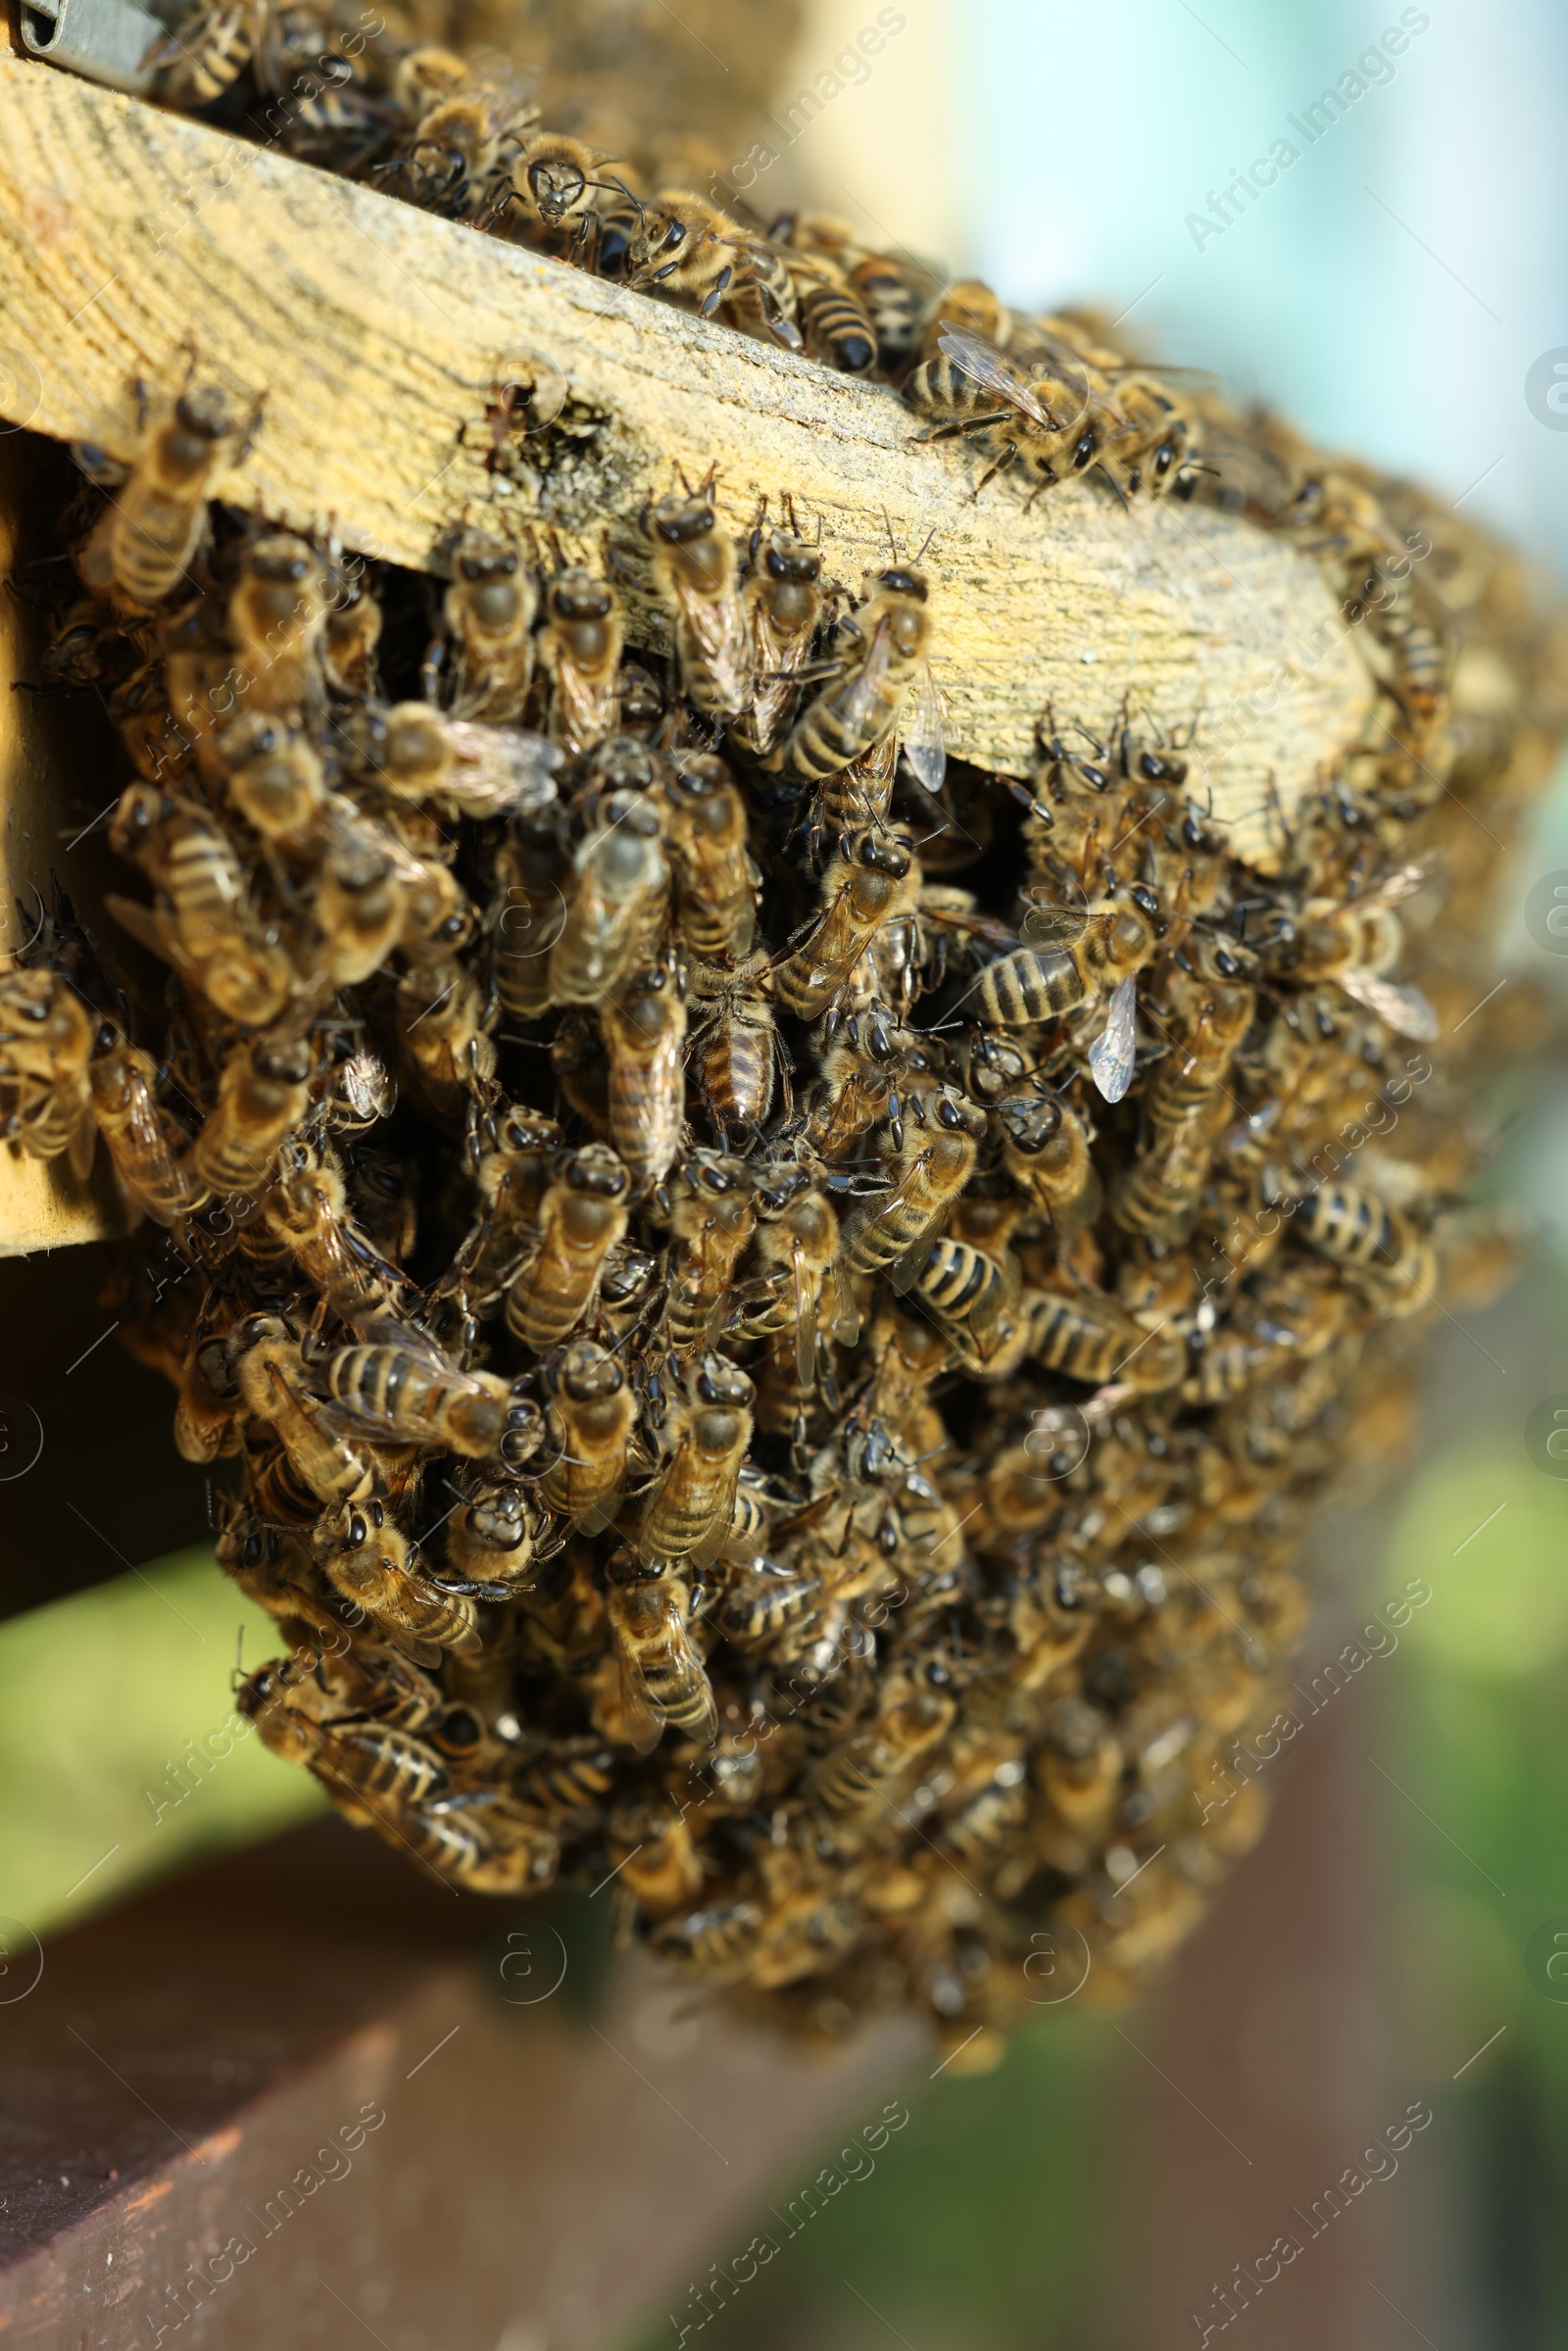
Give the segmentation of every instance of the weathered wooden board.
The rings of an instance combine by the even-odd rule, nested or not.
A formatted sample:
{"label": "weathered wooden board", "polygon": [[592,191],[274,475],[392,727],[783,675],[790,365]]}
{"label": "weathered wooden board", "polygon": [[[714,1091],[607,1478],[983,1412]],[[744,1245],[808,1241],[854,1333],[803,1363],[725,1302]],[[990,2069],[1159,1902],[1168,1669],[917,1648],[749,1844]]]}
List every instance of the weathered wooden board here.
{"label": "weathered wooden board", "polygon": [[535,437],[541,468],[510,496],[510,512],[554,527],[568,550],[598,559],[607,515],[624,552],[646,496],[716,464],[722,508],[737,529],[789,491],[808,529],[821,518],[831,572],[851,587],[886,551],[885,512],[906,550],[927,539],[939,630],[935,668],[950,701],[955,746],[970,759],[1017,773],[1030,762],[1035,718],[1053,701],[1060,720],[1108,725],[1125,696],[1167,729],[1198,719],[1202,780],[1241,847],[1266,855],[1273,798],[1289,812],[1322,767],[1358,735],[1370,699],[1365,669],[1338,631],[1317,570],[1245,522],[1170,505],[1129,513],[1082,483],[1026,507],[1004,481],[972,501],[973,462],[949,447],[915,445],[908,412],[894,394],[293,162],[35,64],[0,61],[0,413],[57,438],[87,438],[125,458],[138,441],[133,378],[167,393],[192,363],[245,399],[266,395],[265,422],[248,462],[218,484],[224,498],[409,564],[430,565],[456,518],[498,493],[484,465],[486,403],[497,382],[530,365],[573,406]]}

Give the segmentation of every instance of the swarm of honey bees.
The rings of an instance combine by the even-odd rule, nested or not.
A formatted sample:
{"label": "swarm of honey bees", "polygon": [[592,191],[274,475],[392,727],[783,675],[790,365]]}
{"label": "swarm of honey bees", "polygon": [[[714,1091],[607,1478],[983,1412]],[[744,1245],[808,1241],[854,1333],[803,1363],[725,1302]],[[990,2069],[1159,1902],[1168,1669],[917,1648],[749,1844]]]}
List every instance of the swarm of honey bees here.
{"label": "swarm of honey bees", "polygon": [[977,282],[940,289],[811,215],[761,224],[638,178],[443,50],[343,42],[341,27],[253,0],[183,29],[171,96],[203,103],[305,38],[343,67],[313,99],[312,158],[902,389],[929,430],[966,443],[988,496],[1194,497],[1244,514],[1321,566],[1378,688],[1366,738],[1287,823],[1269,870],[1239,859],[1188,782],[1199,740],[1170,742],[1128,700],[1108,733],[1043,710],[1033,773],[992,777],[948,757],[928,661],[943,625],[941,566],[891,557],[850,594],[793,510],[728,536],[709,483],[674,487],[634,517],[667,654],[626,651],[624,583],[481,518],[456,528],[430,580],[212,506],[208,487],[266,425],[199,377],[155,395],[132,465],[78,450],[85,485],[61,523],[81,592],[58,617],[41,683],[98,692],[120,725],[131,769],[110,832],[144,888],[109,909],[162,982],[138,998],[62,901],[0,985],[0,1110],[12,1149],[90,1170],[100,1137],[131,1230],[115,1302],[136,1351],[174,1382],[177,1447],[215,1471],[222,1569],[275,1619],[286,1654],[249,1674],[239,1699],[270,1747],[313,1770],[340,1811],[457,1886],[514,1898],[564,1882],[602,1892],[629,1936],[820,2039],[887,2007],[920,2008],[963,2069],[987,2063],[1032,2001],[1142,1984],[1261,1829],[1261,1791],[1230,1760],[1270,1723],[1309,1613],[1298,1554],[1330,1477],[1397,1449],[1413,1330],[1442,1298],[1475,1303],[1506,1274],[1507,1234],[1462,1203],[1486,1138],[1464,1073],[1511,1032],[1486,1009],[1485,903],[1501,843],[1551,760],[1568,663],[1509,557],[1439,505],[1143,363],[1088,314],[1023,318]]}

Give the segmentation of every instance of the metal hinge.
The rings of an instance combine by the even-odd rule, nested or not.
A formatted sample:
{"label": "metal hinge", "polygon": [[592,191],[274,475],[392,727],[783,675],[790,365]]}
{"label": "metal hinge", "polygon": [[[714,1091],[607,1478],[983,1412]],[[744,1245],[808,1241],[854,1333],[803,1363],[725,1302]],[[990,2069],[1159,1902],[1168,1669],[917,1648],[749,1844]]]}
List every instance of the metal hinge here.
{"label": "metal hinge", "polygon": [[133,0],[21,0],[20,17],[23,41],[30,54],[121,90],[140,94],[152,86],[156,72],[145,63],[154,47],[167,37],[168,25]]}

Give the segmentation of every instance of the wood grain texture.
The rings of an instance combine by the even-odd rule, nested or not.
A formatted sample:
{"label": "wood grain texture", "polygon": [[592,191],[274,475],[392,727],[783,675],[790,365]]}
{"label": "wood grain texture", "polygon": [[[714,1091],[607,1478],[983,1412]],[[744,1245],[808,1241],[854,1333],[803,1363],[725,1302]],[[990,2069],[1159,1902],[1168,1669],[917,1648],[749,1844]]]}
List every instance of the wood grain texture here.
{"label": "wood grain texture", "polygon": [[[830,572],[851,586],[886,554],[884,507],[905,549],[931,539],[938,673],[961,755],[1014,774],[1030,765],[1036,717],[1053,701],[1059,719],[1108,726],[1124,697],[1168,730],[1199,721],[1200,779],[1240,850],[1267,858],[1277,804],[1290,812],[1318,770],[1360,734],[1371,692],[1315,568],[1243,521],[1166,504],[1129,513],[1083,483],[1043,498],[1031,513],[1004,481],[972,502],[973,463],[950,447],[913,446],[911,416],[896,395],[212,130],[33,64],[0,61],[0,412],[58,438],[86,438],[127,458],[138,441],[133,377],[167,394],[198,352],[201,370],[267,409],[250,460],[217,485],[225,499],[407,564],[439,567],[442,534],[496,490],[483,465],[485,402],[498,380],[530,363],[570,396],[566,415],[535,436],[510,513],[554,528],[567,552],[600,561],[606,523],[634,571],[642,563],[635,517],[648,495],[717,464],[721,506],[732,528],[749,527],[760,497],[792,492],[808,529],[821,515]],[[658,644],[660,619],[633,592],[632,637]]]}

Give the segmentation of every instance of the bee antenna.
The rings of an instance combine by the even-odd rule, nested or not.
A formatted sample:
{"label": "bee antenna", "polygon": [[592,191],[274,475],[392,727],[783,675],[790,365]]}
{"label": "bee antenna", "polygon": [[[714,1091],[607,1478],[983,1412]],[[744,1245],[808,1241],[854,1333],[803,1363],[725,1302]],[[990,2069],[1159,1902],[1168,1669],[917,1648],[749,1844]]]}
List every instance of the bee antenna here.
{"label": "bee antenna", "polygon": [[920,562],[937,534],[937,526],[933,525],[921,547],[911,560],[912,563],[917,565]]}
{"label": "bee antenna", "polygon": [[887,506],[884,502],[882,509],[893,560],[896,564],[899,559],[897,542]]}

